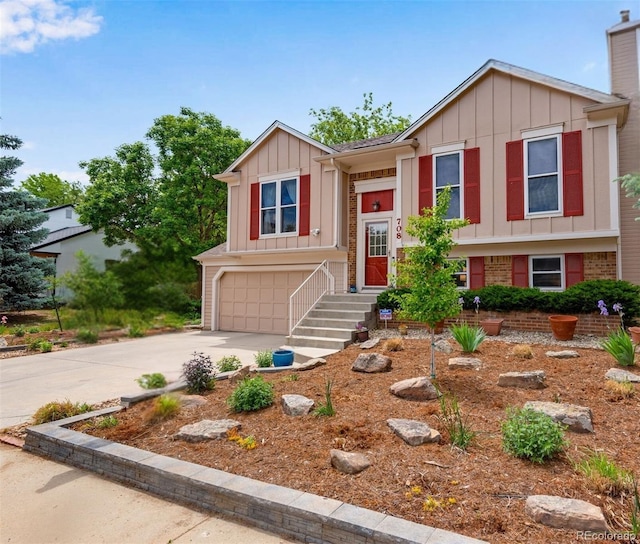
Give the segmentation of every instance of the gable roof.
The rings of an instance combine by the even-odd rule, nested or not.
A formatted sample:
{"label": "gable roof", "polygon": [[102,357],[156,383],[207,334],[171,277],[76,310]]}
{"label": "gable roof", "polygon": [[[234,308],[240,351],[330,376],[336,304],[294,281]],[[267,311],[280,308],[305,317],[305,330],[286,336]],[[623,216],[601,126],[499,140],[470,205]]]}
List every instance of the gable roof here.
{"label": "gable roof", "polygon": [[41,211],[46,213],[60,209],[68,208],[69,207],[74,208],[74,204],[62,204],[64,205],[60,205],[47,208],[41,210]]}
{"label": "gable roof", "polygon": [[384,135],[371,138],[342,143],[343,144],[336,144],[332,146],[335,151],[342,152],[356,149],[360,149],[388,143],[393,141],[401,133],[399,132]]}
{"label": "gable roof", "polygon": [[615,104],[621,100],[616,96],[579,85],[494,59],[490,59],[479,69],[412,124],[395,138],[395,142],[407,137],[423,126],[432,118],[454,101],[462,94],[474,85],[489,72],[493,70],[572,94],[578,95],[603,104]]}
{"label": "gable roof", "polygon": [[333,153],[334,149],[323,144],[281,122],[276,120],[223,172],[223,174],[232,173],[235,168],[249,156],[268,138],[277,130],[281,130],[290,134],[304,141],[309,144],[314,146],[328,153]]}
{"label": "gable roof", "polygon": [[90,232],[92,228],[86,225],[79,225],[81,226],[66,227],[49,233],[45,240],[31,247],[30,249],[34,250],[71,238]]}

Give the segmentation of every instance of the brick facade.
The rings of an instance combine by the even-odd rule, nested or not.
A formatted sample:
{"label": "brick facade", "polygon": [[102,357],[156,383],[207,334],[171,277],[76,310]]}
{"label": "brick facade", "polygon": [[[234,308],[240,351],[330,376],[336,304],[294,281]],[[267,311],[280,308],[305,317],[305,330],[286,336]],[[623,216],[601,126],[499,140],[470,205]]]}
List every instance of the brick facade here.
{"label": "brick facade", "polygon": [[596,252],[592,253],[584,253],[584,280],[606,279],[615,280],[617,279],[617,267],[616,252]]}
{"label": "brick facade", "polygon": [[499,285],[508,286],[512,285],[512,271],[511,256],[492,256],[484,258],[485,272],[485,285]]}

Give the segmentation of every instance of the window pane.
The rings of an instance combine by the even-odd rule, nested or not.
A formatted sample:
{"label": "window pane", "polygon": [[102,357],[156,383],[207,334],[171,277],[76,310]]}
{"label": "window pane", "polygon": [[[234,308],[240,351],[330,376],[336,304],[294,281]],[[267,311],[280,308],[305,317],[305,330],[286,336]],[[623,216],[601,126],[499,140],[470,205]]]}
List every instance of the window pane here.
{"label": "window pane", "polygon": [[276,182],[272,183],[266,183],[262,184],[261,189],[262,190],[261,207],[262,208],[274,207],[276,204]]}
{"label": "window pane", "polygon": [[555,137],[550,139],[528,142],[528,175],[531,176],[558,172],[557,163],[557,140]]}
{"label": "window pane", "polygon": [[561,273],[539,273],[537,274],[533,274],[532,279],[533,287],[546,288],[561,288]]}
{"label": "window pane", "polygon": [[550,257],[548,258],[538,258],[532,259],[532,268],[534,272],[541,271],[541,272],[552,271],[559,272],[561,269],[560,257]]}
{"label": "window pane", "polygon": [[290,206],[281,209],[281,232],[296,232],[296,206]]}
{"label": "window pane", "polygon": [[275,209],[262,210],[262,234],[274,234],[276,231],[275,221],[276,217],[275,213]]}
{"label": "window pane", "polygon": [[[450,190],[451,199],[450,202],[446,217],[446,219],[460,218],[460,187],[452,187]],[[440,194],[441,190],[436,193]]]}
{"label": "window pane", "polygon": [[387,256],[387,223],[370,224],[368,228],[369,240],[369,257],[382,256]]}
{"label": "window pane", "polygon": [[558,179],[557,175],[553,175],[529,179],[528,185],[529,213],[548,211],[559,211],[558,192]]}
{"label": "window pane", "polygon": [[297,184],[296,179],[282,181],[281,186],[281,205],[285,206],[293,204],[296,204],[296,188]]}
{"label": "window pane", "polygon": [[441,156],[436,156],[436,187],[443,187],[447,185],[457,185],[460,181],[460,174],[459,153]]}

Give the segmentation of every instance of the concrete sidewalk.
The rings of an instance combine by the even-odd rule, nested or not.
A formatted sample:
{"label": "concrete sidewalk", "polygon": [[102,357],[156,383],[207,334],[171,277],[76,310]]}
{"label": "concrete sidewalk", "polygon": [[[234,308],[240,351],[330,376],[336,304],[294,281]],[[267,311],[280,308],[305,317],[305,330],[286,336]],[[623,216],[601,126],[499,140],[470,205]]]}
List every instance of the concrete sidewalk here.
{"label": "concrete sidewalk", "polygon": [[292,542],[280,537],[221,518],[173,504],[136,490],[103,479],[93,474],[32,455],[17,448],[0,443],[0,542],[16,544],[96,544],[100,543],[137,544],[185,544],[191,542],[223,544],[279,544]]}
{"label": "concrete sidewalk", "polygon": [[189,360],[194,351],[209,355],[213,363],[226,355],[237,355],[244,364],[253,363],[256,351],[277,348],[285,344],[284,336],[243,333],[191,331],[167,334],[41,354],[0,359],[0,429],[28,422],[38,408],[51,401],[68,399],[73,402],[98,403],[142,390],[134,380],[145,373],[161,372],[170,381],[178,379],[182,371],[182,364]]}

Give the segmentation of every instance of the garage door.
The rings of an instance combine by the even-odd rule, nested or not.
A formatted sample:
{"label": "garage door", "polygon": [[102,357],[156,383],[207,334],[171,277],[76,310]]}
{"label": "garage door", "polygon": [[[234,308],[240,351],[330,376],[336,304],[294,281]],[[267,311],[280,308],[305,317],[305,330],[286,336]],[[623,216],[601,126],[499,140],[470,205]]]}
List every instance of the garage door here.
{"label": "garage door", "polygon": [[288,334],[288,315],[289,297],[301,284],[311,271],[277,272],[226,272],[220,279],[219,330],[255,332],[279,334]]}

